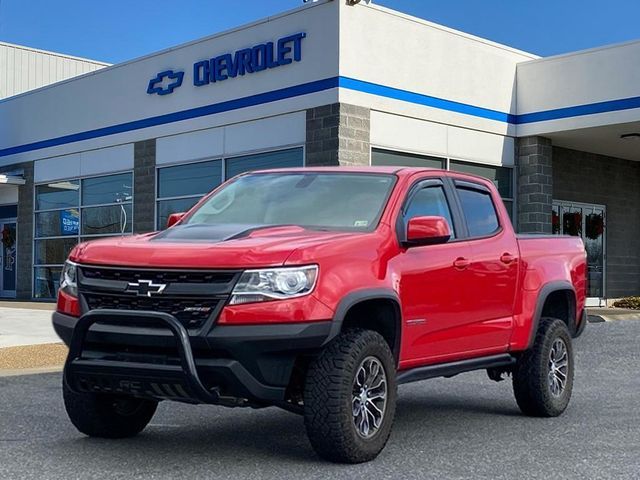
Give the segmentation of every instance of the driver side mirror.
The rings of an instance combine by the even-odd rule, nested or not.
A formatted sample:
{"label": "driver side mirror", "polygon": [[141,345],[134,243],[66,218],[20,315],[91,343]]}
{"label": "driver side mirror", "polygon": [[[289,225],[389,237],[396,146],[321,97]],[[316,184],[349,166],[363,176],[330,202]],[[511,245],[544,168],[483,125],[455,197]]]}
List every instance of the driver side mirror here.
{"label": "driver side mirror", "polygon": [[444,217],[436,216],[418,216],[410,219],[407,226],[407,230],[405,246],[434,245],[448,242],[451,236],[450,228],[447,221]]}
{"label": "driver side mirror", "polygon": [[179,212],[181,213],[176,213],[170,214],[167,220],[167,224],[166,227],[169,228],[176,224],[177,223],[184,217],[186,213],[184,212]]}

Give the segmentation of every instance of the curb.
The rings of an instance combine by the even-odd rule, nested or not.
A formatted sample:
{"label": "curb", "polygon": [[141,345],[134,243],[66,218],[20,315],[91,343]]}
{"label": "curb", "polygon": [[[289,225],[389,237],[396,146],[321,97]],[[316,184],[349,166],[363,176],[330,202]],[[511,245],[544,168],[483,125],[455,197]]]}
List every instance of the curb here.
{"label": "curb", "polygon": [[591,323],[614,322],[619,321],[640,321],[640,312],[634,314],[624,314],[608,315],[588,314],[588,321]]}

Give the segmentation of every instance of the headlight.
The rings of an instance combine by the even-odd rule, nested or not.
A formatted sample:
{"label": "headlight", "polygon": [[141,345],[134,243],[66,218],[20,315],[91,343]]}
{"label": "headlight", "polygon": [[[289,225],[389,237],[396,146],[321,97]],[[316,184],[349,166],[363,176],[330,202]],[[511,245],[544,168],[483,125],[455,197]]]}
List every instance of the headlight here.
{"label": "headlight", "polygon": [[77,286],[77,266],[74,262],[66,261],[64,265],[61,273],[60,284],[60,289],[66,293],[75,297],[79,296],[78,295]]}
{"label": "headlight", "polygon": [[294,298],[309,294],[315,286],[318,270],[318,265],[313,266],[280,268],[253,270],[248,270],[244,272],[233,290],[230,305]]}

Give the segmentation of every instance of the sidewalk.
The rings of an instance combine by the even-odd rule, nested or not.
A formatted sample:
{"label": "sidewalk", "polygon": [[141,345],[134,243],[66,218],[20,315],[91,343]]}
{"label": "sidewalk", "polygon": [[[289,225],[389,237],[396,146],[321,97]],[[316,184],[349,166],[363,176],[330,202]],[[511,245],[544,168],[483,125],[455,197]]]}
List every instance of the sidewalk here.
{"label": "sidewalk", "polygon": [[[40,344],[59,343],[60,340],[53,329],[51,321],[52,306],[47,309],[21,308],[6,308],[7,302],[2,302],[2,306],[0,306],[0,348]],[[40,304],[38,305],[48,306],[48,304]]]}

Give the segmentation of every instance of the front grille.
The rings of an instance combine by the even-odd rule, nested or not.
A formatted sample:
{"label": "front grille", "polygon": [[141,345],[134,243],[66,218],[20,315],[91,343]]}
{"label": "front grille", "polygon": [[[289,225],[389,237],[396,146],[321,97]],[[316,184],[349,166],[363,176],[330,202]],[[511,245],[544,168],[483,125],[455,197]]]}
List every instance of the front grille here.
{"label": "front grille", "polygon": [[[108,309],[130,311],[150,311],[172,314],[188,329],[200,329],[212,316],[217,315],[230,295],[241,272],[235,271],[220,271],[132,269],[109,268],[89,266],[79,267],[78,284],[79,291],[85,302],[87,310]],[[140,291],[141,285],[147,289]],[[153,324],[145,323],[152,328]],[[159,323],[158,328],[164,327]]]}
{"label": "front grille", "polygon": [[143,279],[165,284],[172,283],[210,283],[223,284],[231,282],[237,273],[233,271],[183,271],[161,270],[140,270],[136,269],[128,270],[124,270],[112,268],[88,267],[82,267],[82,273],[85,278],[116,281],[134,282]]}
{"label": "front grille", "polygon": [[91,293],[85,293],[84,296],[88,306],[89,310],[102,309],[127,310],[143,310],[157,312],[168,313],[174,316],[187,328],[193,329],[201,327],[204,323],[216,310],[219,304],[224,300],[208,299],[160,298],[153,298],[119,295],[110,295]]}

